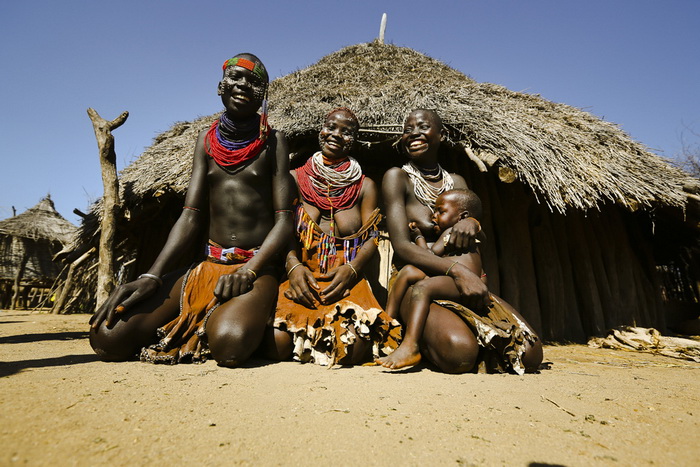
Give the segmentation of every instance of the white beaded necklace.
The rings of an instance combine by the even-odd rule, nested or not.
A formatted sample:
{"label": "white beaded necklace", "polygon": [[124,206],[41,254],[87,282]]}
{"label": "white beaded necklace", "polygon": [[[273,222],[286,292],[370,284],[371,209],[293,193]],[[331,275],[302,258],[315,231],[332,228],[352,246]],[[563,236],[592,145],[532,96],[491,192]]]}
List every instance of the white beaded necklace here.
{"label": "white beaded necklace", "polygon": [[[358,181],[362,176],[362,169],[359,163],[353,157],[348,157],[350,165],[346,170],[338,171],[332,168],[338,163],[327,167],[324,163],[322,153],[318,151],[312,157],[313,170],[320,178],[311,177],[311,181],[315,189],[320,193],[327,193],[330,187],[331,191],[344,188]],[[339,163],[344,163],[344,160]]]}
{"label": "white beaded necklace", "polygon": [[435,206],[437,197],[443,192],[451,190],[454,186],[454,181],[448,172],[438,165],[439,172],[442,183],[439,187],[434,187],[426,181],[426,177],[422,173],[411,161],[402,166],[402,170],[406,172],[413,184],[414,188],[414,193],[417,199],[423,204],[433,210]]}

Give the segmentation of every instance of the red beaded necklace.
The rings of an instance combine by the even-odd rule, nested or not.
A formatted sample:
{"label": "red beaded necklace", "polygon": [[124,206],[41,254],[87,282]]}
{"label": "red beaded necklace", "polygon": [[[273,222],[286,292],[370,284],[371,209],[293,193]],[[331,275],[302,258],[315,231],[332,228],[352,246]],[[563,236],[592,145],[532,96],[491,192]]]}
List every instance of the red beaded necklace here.
{"label": "red beaded necklace", "polygon": [[205,147],[207,154],[213,158],[218,165],[230,168],[232,166],[241,164],[255,157],[263,150],[266,140],[271,128],[267,122],[265,113],[264,113],[260,120],[260,133],[254,140],[245,146],[239,149],[228,149],[225,145],[232,145],[218,132],[218,128],[221,118],[214,121],[207,133],[205,137]]}
{"label": "red beaded necklace", "polygon": [[[312,157],[310,157],[304,165],[296,169],[298,187],[304,200],[322,210],[329,211],[348,209],[354,205],[359,195],[365,175],[364,174],[356,181],[348,185],[341,186],[337,186],[327,179],[321,176],[316,168]],[[325,167],[340,173],[349,169],[351,165],[351,161],[345,158],[342,162]],[[319,190],[316,185],[326,186],[326,190]]]}

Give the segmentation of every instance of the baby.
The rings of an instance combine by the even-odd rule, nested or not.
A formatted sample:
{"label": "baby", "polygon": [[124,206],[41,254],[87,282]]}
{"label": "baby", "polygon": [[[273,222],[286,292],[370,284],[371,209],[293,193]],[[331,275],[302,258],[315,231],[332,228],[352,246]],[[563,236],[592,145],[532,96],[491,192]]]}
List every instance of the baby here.
{"label": "baby", "polygon": [[[394,282],[388,298],[386,311],[393,318],[398,318],[400,306],[408,289],[412,286],[411,307],[402,318],[405,331],[402,343],[392,354],[375,360],[379,364],[392,370],[414,366],[421,361],[419,344],[432,300],[446,300],[459,301],[460,297],[459,291],[453,279],[446,274],[442,276],[429,276],[415,266],[407,265],[400,270]],[[485,276],[482,272],[481,258],[477,245],[466,251],[447,251],[451,228],[460,220],[469,217],[479,220],[482,213],[481,201],[475,193],[466,189],[454,189],[443,193],[437,198],[433,219],[439,238],[433,245],[429,245],[414,223],[409,224],[412,240],[418,245],[429,249],[438,256],[448,256],[455,260],[453,264],[460,263],[485,280]]]}

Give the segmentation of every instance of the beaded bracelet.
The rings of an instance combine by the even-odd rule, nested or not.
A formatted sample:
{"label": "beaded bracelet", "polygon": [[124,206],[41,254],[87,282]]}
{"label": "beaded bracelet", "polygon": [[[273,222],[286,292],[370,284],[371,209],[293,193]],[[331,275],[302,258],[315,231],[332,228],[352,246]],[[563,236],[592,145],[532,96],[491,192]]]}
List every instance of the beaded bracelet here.
{"label": "beaded bracelet", "polygon": [[153,274],[146,273],[139,275],[137,279],[146,278],[153,280],[157,282],[159,286],[163,286],[163,282],[161,278]]}

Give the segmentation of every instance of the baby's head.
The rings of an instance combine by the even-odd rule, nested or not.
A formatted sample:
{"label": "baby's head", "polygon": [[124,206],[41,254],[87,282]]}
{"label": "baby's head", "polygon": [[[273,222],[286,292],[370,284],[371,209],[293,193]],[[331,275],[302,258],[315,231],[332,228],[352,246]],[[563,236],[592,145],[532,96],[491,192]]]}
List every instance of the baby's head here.
{"label": "baby's head", "polygon": [[433,221],[437,226],[440,232],[452,227],[460,220],[468,217],[472,217],[478,220],[482,217],[482,207],[480,199],[473,191],[466,189],[453,189],[440,194],[437,199],[433,217]]}

